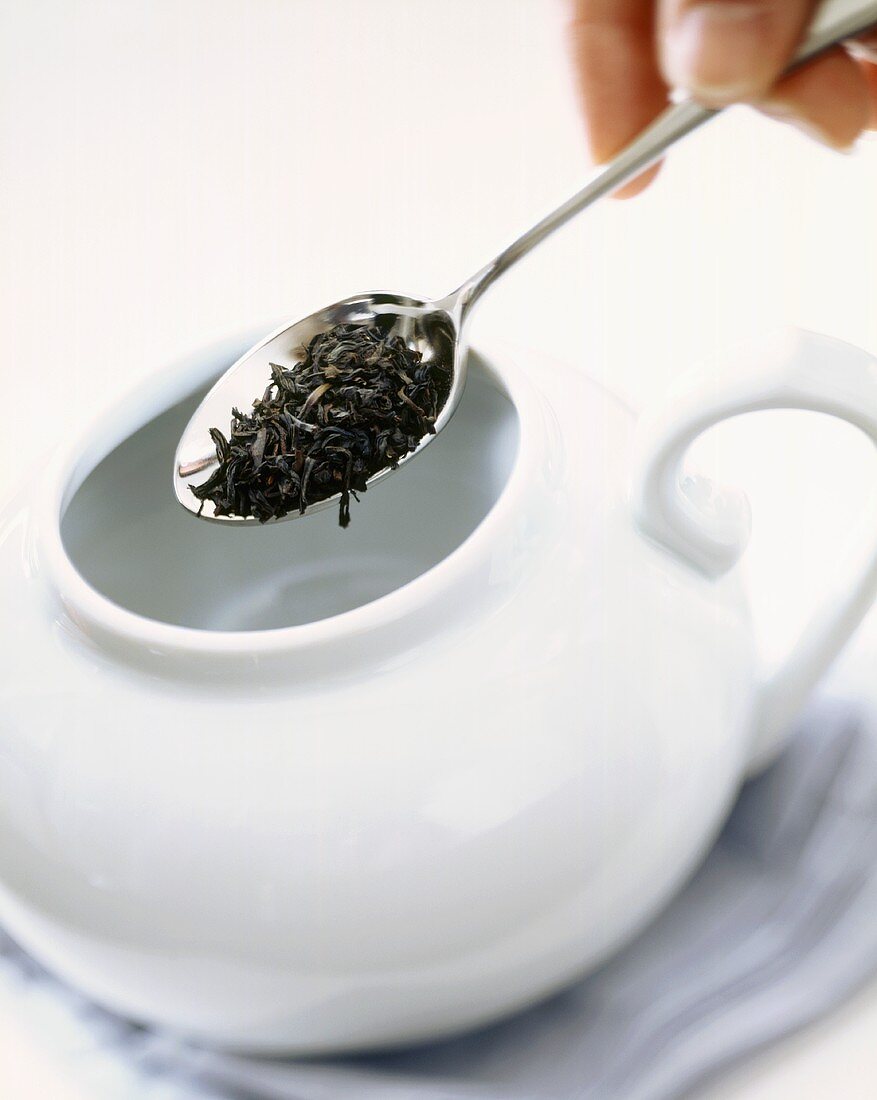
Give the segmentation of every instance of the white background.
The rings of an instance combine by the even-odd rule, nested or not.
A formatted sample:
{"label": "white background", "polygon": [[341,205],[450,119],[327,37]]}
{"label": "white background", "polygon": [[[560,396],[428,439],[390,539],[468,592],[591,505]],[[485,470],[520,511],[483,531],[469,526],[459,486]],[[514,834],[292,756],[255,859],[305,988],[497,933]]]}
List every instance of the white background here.
{"label": "white background", "polygon": [[[437,295],[448,291],[527,225],[582,185],[587,160],[563,41],[566,7],[555,0],[0,0],[0,491],[38,473],[52,441],[135,380],[211,340],[292,317],[358,290],[385,289]],[[865,142],[851,157],[832,155],[742,109],[726,115],[677,151],[655,188],[636,203],[604,204],[545,244],[490,293],[473,324],[473,342],[498,336],[574,361],[641,407],[659,399],[669,382],[694,362],[769,325],[794,323],[840,336],[877,352],[877,144]],[[777,658],[804,619],[873,496],[876,465],[868,445],[850,429],[800,414],[765,414],[731,425],[703,443],[697,463],[745,485],[753,500],[755,532],[747,566],[766,659]],[[872,989],[827,1023],[770,1053],[709,1092],[716,1099],[875,1095],[877,992]],[[68,1094],[42,1055],[38,1036],[21,1034],[12,1003],[0,1003],[0,1080],[18,1100]],[[842,669],[842,683],[868,693],[877,653],[876,619]]]}

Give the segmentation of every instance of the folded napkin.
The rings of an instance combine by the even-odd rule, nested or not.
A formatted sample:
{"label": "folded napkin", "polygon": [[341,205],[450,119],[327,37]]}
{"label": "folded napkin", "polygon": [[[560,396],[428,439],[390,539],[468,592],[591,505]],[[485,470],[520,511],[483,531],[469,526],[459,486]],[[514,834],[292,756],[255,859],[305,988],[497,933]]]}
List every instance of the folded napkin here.
{"label": "folded napkin", "polygon": [[79,1083],[89,1100],[390,1100],[660,1100],[687,1095],[726,1066],[826,1013],[877,972],[877,719],[842,702],[823,700],[812,706],[789,748],[767,772],[746,785],[717,843],[696,875],[661,917],[615,959],[568,991],[510,1020],[462,1038],[402,1052],[316,1062],[246,1058],[201,1050],[123,1022],[93,1007],[54,980],[8,940],[0,944],[0,1001],[14,997],[17,1017],[28,1016],[50,1055],[64,1063],[65,1080]]}

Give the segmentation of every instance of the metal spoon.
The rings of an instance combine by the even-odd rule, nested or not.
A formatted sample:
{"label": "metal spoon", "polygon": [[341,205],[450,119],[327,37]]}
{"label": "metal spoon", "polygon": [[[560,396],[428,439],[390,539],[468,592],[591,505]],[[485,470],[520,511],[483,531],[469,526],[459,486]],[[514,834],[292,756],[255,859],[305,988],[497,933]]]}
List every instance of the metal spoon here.
{"label": "metal spoon", "polygon": [[[348,298],[275,331],[241,357],[210,390],[187,425],[177,449],[174,464],[174,488],[179,502],[197,516],[202,505],[188,488],[205,480],[218,461],[208,429],[228,425],[232,407],[249,408],[254,398],[263,392],[270,377],[270,362],[293,367],[303,346],[320,332],[341,323],[367,324],[379,318],[393,317],[392,329],[422,354],[424,360],[438,360],[453,366],[453,379],[449,395],[435,422],[436,434],[446,426],[459,404],[465,385],[467,364],[465,328],[472,309],[488,287],[502,274],[541,241],[595,201],[612,192],[656,162],[674,143],[719,113],[687,99],[673,105],[610,162],[598,168],[583,189],[535,225],[447,297],[429,302],[391,293],[371,293]],[[877,24],[877,0],[827,0],[819,8],[810,29],[790,68],[797,67],[839,42],[857,36]],[[206,501],[199,517],[224,523],[251,524],[259,522],[252,518],[214,515],[211,501]],[[307,514],[338,505],[338,494],[307,506]],[[420,452],[436,436],[428,435],[397,465],[396,470]],[[370,486],[394,471],[385,467],[368,480]],[[283,518],[297,518],[298,510]]]}

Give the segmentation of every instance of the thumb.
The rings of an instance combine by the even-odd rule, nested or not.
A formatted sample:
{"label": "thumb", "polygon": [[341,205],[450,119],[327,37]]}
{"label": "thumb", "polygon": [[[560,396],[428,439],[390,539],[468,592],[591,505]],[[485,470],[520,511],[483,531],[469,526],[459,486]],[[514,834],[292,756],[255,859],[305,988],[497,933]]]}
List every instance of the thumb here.
{"label": "thumb", "polygon": [[815,5],[814,0],[660,0],[658,25],[660,59],[665,78],[671,85],[689,90],[702,101],[715,107],[739,100],[760,98],[769,90],[791,58]]}

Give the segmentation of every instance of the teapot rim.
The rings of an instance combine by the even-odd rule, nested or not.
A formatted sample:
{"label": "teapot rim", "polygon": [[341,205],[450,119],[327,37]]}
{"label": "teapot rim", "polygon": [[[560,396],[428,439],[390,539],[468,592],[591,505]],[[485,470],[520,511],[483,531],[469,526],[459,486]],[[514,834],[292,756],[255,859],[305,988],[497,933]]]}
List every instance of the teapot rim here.
{"label": "teapot rim", "polygon": [[514,406],[519,436],[509,472],[496,500],[476,528],[446,556],[418,576],[374,600],[326,618],[288,626],[240,631],[195,628],[153,619],[114,602],[83,578],[70,558],[61,533],[61,521],[77,490],[95,467],[128,436],[219,373],[217,361],[229,355],[236,359],[242,341],[224,341],[155,373],[110,404],[55,455],[34,503],[32,518],[37,568],[81,632],[106,648],[147,650],[158,657],[193,655],[250,659],[337,644],[416,615],[443,598],[454,585],[488,559],[497,536],[511,525],[529,474],[539,460],[540,440],[534,424],[534,403],[538,397],[536,387],[505,349],[487,352],[470,347],[486,374]]}

